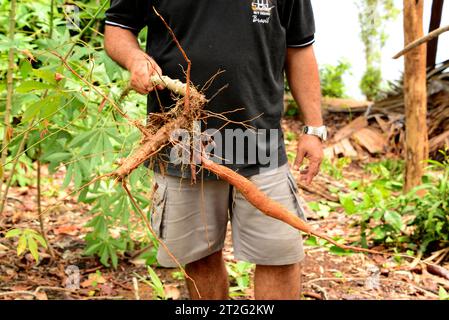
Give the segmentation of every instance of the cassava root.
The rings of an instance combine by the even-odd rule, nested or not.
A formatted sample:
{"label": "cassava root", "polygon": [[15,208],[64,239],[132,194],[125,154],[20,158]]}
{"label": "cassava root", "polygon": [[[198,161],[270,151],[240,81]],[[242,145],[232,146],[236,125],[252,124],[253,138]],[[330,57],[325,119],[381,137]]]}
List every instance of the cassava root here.
{"label": "cassava root", "polygon": [[380,254],[380,252],[372,250],[344,245],[337,242],[328,236],[315,230],[308,224],[295,215],[290,212],[283,206],[279,203],[273,200],[260,190],[256,185],[246,178],[240,175],[234,171],[224,166],[222,166],[202,156],[202,167],[212,172],[235,187],[245,198],[249,202],[256,208],[265,214],[273,218],[277,219],[286,223],[298,230],[310,235],[314,235],[327,241],[342,249],[360,252]]}
{"label": "cassava root", "polygon": [[[315,230],[311,226],[289,211],[283,206],[270,198],[249,180],[230,169],[224,166],[218,164],[208,159],[203,154],[201,161],[203,168],[208,170],[229,183],[242,193],[246,200],[263,213],[273,218],[277,219],[286,223],[298,230],[325,240],[342,249],[368,253],[373,253],[380,254],[377,251],[344,245],[337,242],[325,234]],[[123,161],[122,165],[110,175],[122,180],[127,176],[135,169],[155,154],[164,146],[168,143],[171,133],[175,130],[187,126],[191,121],[195,120],[195,110],[201,110],[207,101],[205,97],[201,94],[192,86],[190,89],[190,98],[192,109],[187,112],[180,113],[176,118],[167,122],[148,138],[144,140],[143,144],[133,154]],[[178,80],[173,80],[166,76],[155,75],[151,77],[151,82],[155,85],[162,85],[177,94],[182,96],[187,94],[187,85]],[[178,103],[183,102],[180,99]]]}

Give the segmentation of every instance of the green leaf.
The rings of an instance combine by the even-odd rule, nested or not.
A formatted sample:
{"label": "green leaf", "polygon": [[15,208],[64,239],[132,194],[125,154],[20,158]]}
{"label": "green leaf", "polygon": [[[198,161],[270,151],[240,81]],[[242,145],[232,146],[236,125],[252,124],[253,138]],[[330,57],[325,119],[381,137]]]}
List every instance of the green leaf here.
{"label": "green leaf", "polygon": [[31,91],[38,90],[53,89],[56,87],[42,82],[36,81],[23,81],[15,90],[16,92],[21,93],[27,93]]}
{"label": "green leaf", "polygon": [[33,69],[31,64],[29,60],[24,58],[20,64],[20,72],[22,79],[23,79],[27,78],[30,73]]}
{"label": "green leaf", "polygon": [[340,202],[346,212],[347,213],[351,215],[357,212],[357,208],[356,205],[353,200],[353,196],[351,195],[346,195],[340,194]]}
{"label": "green leaf", "polygon": [[21,233],[22,235],[22,230],[18,229],[13,229],[9,231],[8,231],[5,236],[5,238],[9,238],[19,236]]}
{"label": "green leaf", "polygon": [[42,79],[51,84],[56,84],[55,73],[55,72],[49,70],[41,69],[33,69],[33,73],[38,77]]}
{"label": "green leaf", "polygon": [[385,230],[384,226],[376,226],[372,231],[375,240],[381,240],[385,238],[386,236]]}
{"label": "green leaf", "polygon": [[109,246],[108,249],[109,249],[109,253],[111,260],[113,268],[116,269],[118,265],[118,258],[115,249],[111,246]]}
{"label": "green leaf", "polygon": [[385,221],[396,229],[399,230],[401,230],[403,226],[402,219],[401,215],[394,211],[386,211],[384,215],[384,217]]}
{"label": "green leaf", "polygon": [[28,237],[28,246],[31,254],[37,263],[39,260],[38,246],[37,243],[33,237]]}
{"label": "green leaf", "polygon": [[19,239],[17,249],[17,255],[19,256],[26,250],[27,244],[27,239],[26,235],[22,234],[22,235]]}
{"label": "green leaf", "polygon": [[317,240],[315,236],[310,236],[306,241],[305,239],[304,244],[308,246],[318,246],[318,244]]}
{"label": "green leaf", "polygon": [[108,244],[103,244],[103,245],[100,251],[100,261],[103,265],[107,266],[110,266],[108,262],[109,261],[109,257]]}
{"label": "green leaf", "polygon": [[72,164],[67,167],[67,171],[62,185],[61,188],[63,189],[67,188],[67,187],[70,183],[72,178],[73,170],[73,166]]}
{"label": "green leaf", "polygon": [[62,98],[63,97],[59,94],[55,95],[51,95],[34,103],[27,108],[22,118],[22,122],[27,122],[31,120],[31,119],[40,115],[39,119],[44,118],[50,115],[56,111],[61,102]]}
{"label": "green leaf", "polygon": [[353,253],[350,251],[348,251],[336,246],[332,246],[329,250],[329,252],[334,254],[342,256],[345,255],[349,255]]}
{"label": "green leaf", "polygon": [[447,291],[442,287],[439,287],[439,299],[442,300],[449,300],[449,295]]}
{"label": "green leaf", "polygon": [[74,174],[73,172],[74,180],[74,184],[77,189],[81,187],[83,183],[83,177],[79,163],[80,162],[76,162],[74,165]]}
{"label": "green leaf", "polygon": [[47,248],[47,244],[45,240],[42,235],[38,234],[34,234],[36,235],[33,235],[33,238],[38,241],[41,245],[42,247]]}
{"label": "green leaf", "polygon": [[78,147],[82,145],[92,137],[97,132],[94,130],[90,130],[76,135],[76,137],[70,142],[68,146],[69,148]]}
{"label": "green leaf", "polygon": [[103,243],[101,242],[96,242],[98,243],[94,243],[87,247],[84,252],[85,255],[94,255],[92,254],[96,253]]}
{"label": "green leaf", "polygon": [[68,159],[72,158],[72,154],[68,152],[56,152],[44,157],[43,158],[42,160],[50,162],[61,162]]}
{"label": "green leaf", "polygon": [[148,273],[149,273],[152,285],[156,292],[159,297],[164,298],[165,296],[164,288],[162,283],[160,279],[153,269],[150,267],[148,267]]}
{"label": "green leaf", "polygon": [[55,114],[60,106],[64,105],[64,99],[63,95],[59,94],[51,96],[50,96],[48,101],[46,105],[42,108],[40,114],[40,118],[47,118]]}

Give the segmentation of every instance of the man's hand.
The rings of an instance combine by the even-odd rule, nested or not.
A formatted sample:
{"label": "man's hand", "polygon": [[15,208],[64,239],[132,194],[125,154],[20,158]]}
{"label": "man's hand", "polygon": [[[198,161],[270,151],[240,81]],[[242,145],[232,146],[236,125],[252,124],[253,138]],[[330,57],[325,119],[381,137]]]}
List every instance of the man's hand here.
{"label": "man's hand", "polygon": [[[115,61],[131,73],[131,85],[134,90],[142,94],[147,94],[155,89],[149,78],[154,75],[162,75],[162,70],[154,60],[141,49],[135,34],[134,34],[129,30],[114,26],[106,25],[105,31],[104,44],[107,54]],[[163,89],[163,86],[157,86],[156,89]]]}
{"label": "man's hand", "polygon": [[[141,94],[147,94],[155,89],[155,87],[150,80],[153,75],[162,75],[162,70],[154,60],[149,56],[140,50],[136,50],[129,58],[129,62],[127,63],[126,68],[131,72],[130,84],[134,90]],[[159,84],[156,88],[160,90],[165,88]]]}
{"label": "man's hand", "polygon": [[321,163],[323,159],[324,155],[323,150],[323,146],[320,138],[312,135],[302,134],[299,140],[296,159],[294,165],[294,170],[298,171],[303,163],[305,157],[309,160],[308,166],[305,170],[301,171],[301,180],[305,181],[306,184],[310,184],[315,176],[319,173]]}

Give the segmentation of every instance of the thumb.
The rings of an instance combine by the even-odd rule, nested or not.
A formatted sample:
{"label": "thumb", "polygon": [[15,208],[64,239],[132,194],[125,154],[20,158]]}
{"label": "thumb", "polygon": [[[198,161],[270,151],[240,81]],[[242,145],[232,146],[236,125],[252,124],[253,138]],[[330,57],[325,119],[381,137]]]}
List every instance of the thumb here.
{"label": "thumb", "polygon": [[303,149],[298,149],[297,155],[294,164],[294,170],[298,171],[303,162],[305,155],[305,151],[301,150]]}

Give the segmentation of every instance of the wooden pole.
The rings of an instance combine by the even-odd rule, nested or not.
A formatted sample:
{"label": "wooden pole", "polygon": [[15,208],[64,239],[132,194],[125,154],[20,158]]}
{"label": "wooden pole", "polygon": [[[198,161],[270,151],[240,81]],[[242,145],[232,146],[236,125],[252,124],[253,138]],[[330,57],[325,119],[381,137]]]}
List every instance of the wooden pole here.
{"label": "wooden pole", "polygon": [[[424,160],[428,159],[428,139],[426,119],[427,107],[426,66],[426,46],[422,45],[412,50],[405,55],[404,90],[406,125],[406,145],[405,149],[406,157],[406,167],[404,189],[405,192],[409,191],[414,187],[420,185],[425,166]],[[404,36],[405,46],[423,36],[423,4],[424,0],[404,0]]]}
{"label": "wooden pole", "polygon": [[[429,29],[429,33],[439,28],[441,24],[442,13],[443,11],[444,0],[433,0],[432,7],[430,24]],[[427,62],[426,64],[427,68],[434,68],[436,62],[436,58],[438,49],[438,42],[439,38],[434,38],[428,43],[427,48]]]}

